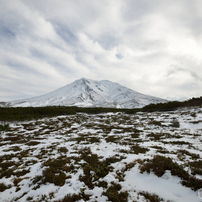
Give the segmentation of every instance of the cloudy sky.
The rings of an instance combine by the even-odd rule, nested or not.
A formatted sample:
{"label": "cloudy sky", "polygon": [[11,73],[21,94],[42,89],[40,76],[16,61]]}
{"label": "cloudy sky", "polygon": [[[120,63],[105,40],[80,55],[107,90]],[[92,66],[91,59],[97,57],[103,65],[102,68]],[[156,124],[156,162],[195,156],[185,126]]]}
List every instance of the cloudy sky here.
{"label": "cloudy sky", "polygon": [[84,77],[96,80],[108,80],[116,82],[139,92],[172,100],[202,96],[202,0],[196,0],[90,0],[0,0],[0,101],[8,101],[42,95],[72,82],[77,79]]}

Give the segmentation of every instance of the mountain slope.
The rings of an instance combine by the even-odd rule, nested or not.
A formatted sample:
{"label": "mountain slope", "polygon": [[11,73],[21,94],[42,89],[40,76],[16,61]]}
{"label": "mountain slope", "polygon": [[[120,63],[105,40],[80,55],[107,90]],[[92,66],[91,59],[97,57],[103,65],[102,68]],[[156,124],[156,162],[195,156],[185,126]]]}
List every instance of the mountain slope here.
{"label": "mountain slope", "polygon": [[32,98],[14,101],[10,102],[11,106],[15,107],[24,106],[22,107],[33,106],[33,107],[40,106],[69,106],[92,107],[109,107],[132,108],[139,108],[151,103],[167,102],[166,100],[142,94],[116,83],[107,80],[97,81],[84,78],[77,80],[72,83],[67,85],[47,94],[40,96]]}

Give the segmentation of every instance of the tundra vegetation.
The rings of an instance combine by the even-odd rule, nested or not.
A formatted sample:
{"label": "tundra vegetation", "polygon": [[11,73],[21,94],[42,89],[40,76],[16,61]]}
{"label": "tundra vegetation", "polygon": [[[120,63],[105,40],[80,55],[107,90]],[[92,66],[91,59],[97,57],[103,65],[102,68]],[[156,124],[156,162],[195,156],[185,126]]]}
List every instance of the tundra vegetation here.
{"label": "tundra vegetation", "polygon": [[199,106],[189,107],[177,109],[164,111],[160,110],[152,111],[147,108],[130,110],[106,109],[101,108],[95,109],[83,109],[71,107],[19,108],[0,108],[1,115],[0,138],[0,201],[30,201],[34,202],[47,201],[59,202],[84,201],[121,201],[199,201],[196,191],[202,187],[202,141],[201,137],[202,131],[202,108]]}

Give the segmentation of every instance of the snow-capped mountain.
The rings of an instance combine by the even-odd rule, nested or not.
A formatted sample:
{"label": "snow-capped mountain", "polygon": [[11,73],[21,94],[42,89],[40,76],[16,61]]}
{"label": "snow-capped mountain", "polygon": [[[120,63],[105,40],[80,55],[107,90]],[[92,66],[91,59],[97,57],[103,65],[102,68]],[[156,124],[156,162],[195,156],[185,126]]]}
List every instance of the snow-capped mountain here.
{"label": "snow-capped mountain", "polygon": [[105,80],[99,81],[83,78],[78,80],[77,80],[72,83],[67,85],[47,94],[40,96],[32,98],[14,101],[10,101],[10,105],[14,107],[26,107],[31,106],[35,107],[42,106],[69,106],[90,107],[108,107],[131,108],[140,108],[148,104],[153,103],[166,102],[166,100],[151,96],[142,94],[121,85],[120,84]]}

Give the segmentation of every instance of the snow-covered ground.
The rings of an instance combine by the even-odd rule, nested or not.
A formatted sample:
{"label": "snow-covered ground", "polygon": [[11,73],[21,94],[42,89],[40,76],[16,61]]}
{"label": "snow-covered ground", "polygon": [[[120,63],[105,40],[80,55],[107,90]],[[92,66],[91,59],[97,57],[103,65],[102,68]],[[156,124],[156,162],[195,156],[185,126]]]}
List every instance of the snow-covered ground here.
{"label": "snow-covered ground", "polygon": [[[122,113],[111,113],[92,115],[79,113],[75,115],[61,116],[33,121],[28,121],[17,123],[10,123],[10,131],[1,131],[0,140],[0,202],[13,201],[89,201],[93,202],[118,201],[147,201],[149,196],[157,199],[155,201],[197,202],[201,201],[197,194],[197,189],[201,188],[202,172],[201,166],[202,162],[202,108],[188,108],[170,112],[137,113],[133,115],[129,115]],[[148,172],[144,172],[144,168],[158,156],[164,156],[166,160],[171,159],[173,164],[183,170],[198,183],[199,188],[182,185],[182,180],[187,180],[178,174],[173,174],[171,169],[166,170],[159,178],[153,169]]]}

